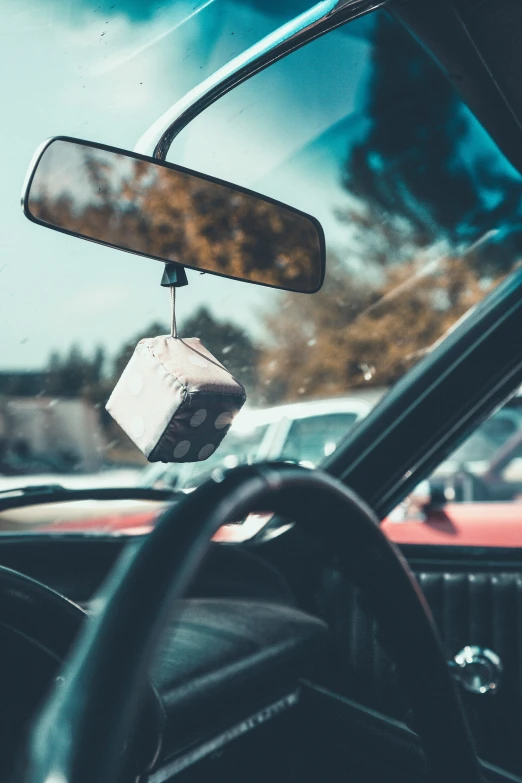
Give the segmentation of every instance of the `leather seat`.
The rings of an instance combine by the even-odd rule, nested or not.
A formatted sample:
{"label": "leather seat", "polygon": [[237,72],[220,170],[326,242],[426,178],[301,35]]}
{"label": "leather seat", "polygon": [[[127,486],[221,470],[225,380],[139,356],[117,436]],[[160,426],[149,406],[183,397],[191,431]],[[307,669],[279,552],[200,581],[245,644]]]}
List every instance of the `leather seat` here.
{"label": "leather seat", "polygon": [[214,732],[228,728],[254,711],[270,704],[296,687],[300,677],[310,672],[327,636],[327,626],[321,621],[293,608],[264,602],[227,599],[190,599],[183,602],[182,615],[176,615],[166,634],[152,672],[152,681],[159,693],[166,711],[162,759],[167,759],[185,747]]}

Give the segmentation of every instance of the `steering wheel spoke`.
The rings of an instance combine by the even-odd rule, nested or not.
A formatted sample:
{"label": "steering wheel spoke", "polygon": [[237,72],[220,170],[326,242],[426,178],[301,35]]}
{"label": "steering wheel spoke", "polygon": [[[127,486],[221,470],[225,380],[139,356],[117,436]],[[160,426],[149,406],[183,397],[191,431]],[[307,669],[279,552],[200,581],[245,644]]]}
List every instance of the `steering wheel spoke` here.
{"label": "steering wheel spoke", "polygon": [[206,553],[211,536],[226,522],[244,517],[248,512],[270,511],[292,519],[315,533],[320,525],[321,536],[338,559],[346,577],[359,585],[374,612],[416,715],[417,728],[424,746],[428,770],[433,780],[479,782],[482,776],[471,738],[425,599],[401,554],[380,531],[378,518],[357,495],[323,472],[290,465],[269,463],[238,468],[215,476],[164,513],[156,527],[137,549],[127,552],[114,571],[100,603],[100,613],[88,621],[64,673],[69,687],[55,690],[48,701],[31,736],[27,752],[26,780],[31,783],[92,783],[108,783],[118,778],[122,741],[131,731],[141,706],[149,667],[165,624],[172,613],[173,602],[182,597]]}

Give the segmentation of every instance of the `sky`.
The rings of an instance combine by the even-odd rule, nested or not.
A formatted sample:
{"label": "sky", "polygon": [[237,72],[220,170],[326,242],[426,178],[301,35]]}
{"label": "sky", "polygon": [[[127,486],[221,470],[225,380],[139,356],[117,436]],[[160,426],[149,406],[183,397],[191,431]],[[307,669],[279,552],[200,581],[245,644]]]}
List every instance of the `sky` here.
{"label": "sky", "polygon": [[[2,0],[0,35],[2,130],[2,177],[0,183],[0,328],[4,337],[0,349],[0,369],[37,369],[45,365],[52,350],[66,351],[74,342],[89,352],[100,343],[111,352],[152,321],[169,319],[168,293],[159,285],[163,268],[159,263],[62,235],[29,223],[21,214],[19,198],[27,166],[36,147],[50,135],[69,135],[132,149],[149,126],[180,97],[234,56],[307,7],[308,3],[233,2],[229,0],[202,0],[198,2],[150,2],[146,0],[23,0]],[[339,164],[345,154],[351,113],[364,90],[368,72],[367,21],[361,19],[350,34],[339,30],[303,49],[231,92],[195,120],[175,141],[167,159],[254,189],[314,214],[324,223],[328,240],[337,241],[339,228],[333,213],[346,197],[339,184]],[[189,271],[189,286],[178,294],[179,322],[204,303],[219,317],[233,319],[256,336],[262,335],[263,313],[277,306],[277,292]]]}

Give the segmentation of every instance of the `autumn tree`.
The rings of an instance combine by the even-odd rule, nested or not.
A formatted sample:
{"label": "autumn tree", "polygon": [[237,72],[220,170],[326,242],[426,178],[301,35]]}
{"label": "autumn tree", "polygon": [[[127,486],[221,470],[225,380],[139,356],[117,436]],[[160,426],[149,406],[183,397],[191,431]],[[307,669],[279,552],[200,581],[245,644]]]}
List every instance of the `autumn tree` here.
{"label": "autumn tree", "polygon": [[129,361],[137,345],[141,339],[154,337],[170,333],[170,328],[164,322],[158,321],[153,321],[146,327],[135,333],[134,336],[125,342],[118,351],[114,360],[111,376],[113,385],[116,383]]}
{"label": "autumn tree", "polygon": [[488,286],[478,280],[473,265],[462,258],[447,256],[428,268],[413,261],[389,269],[381,284],[359,283],[347,275],[339,263],[332,269],[323,291],[315,295],[313,303],[309,298],[297,299],[284,294],[276,316],[268,316],[268,328],[278,337],[262,356],[260,372],[267,402],[340,395],[351,389],[364,386],[389,386],[399,379],[411,366],[432,349],[437,340],[494,285],[491,281]]}
{"label": "autumn tree", "polygon": [[50,395],[68,397],[88,396],[90,390],[96,390],[104,378],[104,368],[106,357],[104,347],[98,346],[92,356],[85,355],[78,345],[74,344],[66,354],[62,355],[55,351],[51,354],[46,372],[45,392]]}
{"label": "autumn tree", "polygon": [[[374,28],[371,67],[365,106],[366,131],[348,149],[341,176],[348,198],[348,207],[338,214],[342,225],[347,226],[347,246],[341,256],[328,258],[325,288],[311,298],[284,293],[277,302],[277,313],[266,318],[272,343],[262,356],[260,373],[267,397],[271,401],[340,394],[354,387],[368,384],[391,385],[441,337],[448,328],[517,264],[522,254],[522,233],[518,227],[522,210],[520,178],[491,155],[491,148],[470,142],[470,117],[442,73],[417,44],[392,18],[380,13]],[[353,268],[365,270],[356,277]]]}
{"label": "autumn tree", "polygon": [[[59,140],[47,147],[33,180],[29,202],[31,213],[40,220],[105,243],[187,266],[300,291],[315,290],[319,283],[319,235],[313,222],[290,209],[259,197],[198,176],[116,154]],[[58,187],[65,166],[74,173]]]}
{"label": "autumn tree", "polygon": [[257,388],[258,384],[257,369],[259,350],[248,333],[232,321],[215,318],[206,307],[201,307],[182,324],[179,332],[186,337],[198,337],[209,351],[244,385],[250,399],[255,399],[258,392]]}

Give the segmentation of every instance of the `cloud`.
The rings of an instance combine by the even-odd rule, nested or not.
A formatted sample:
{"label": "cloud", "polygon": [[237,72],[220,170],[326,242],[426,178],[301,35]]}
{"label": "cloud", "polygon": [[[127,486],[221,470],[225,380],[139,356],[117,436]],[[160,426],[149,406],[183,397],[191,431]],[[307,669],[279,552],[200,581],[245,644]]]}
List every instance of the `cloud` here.
{"label": "cloud", "polygon": [[175,32],[183,25],[190,21],[217,0],[206,0],[202,4],[194,8],[186,14],[182,14],[181,18],[171,24],[166,25],[164,21],[157,23],[158,31],[154,33],[149,30],[147,35],[143,36],[143,41],[130,48],[108,58],[106,62],[93,69],[92,73],[96,76],[101,75],[115,69],[126,65],[131,61],[159,43],[165,38]]}

